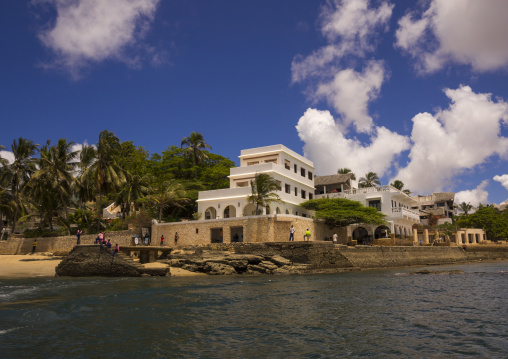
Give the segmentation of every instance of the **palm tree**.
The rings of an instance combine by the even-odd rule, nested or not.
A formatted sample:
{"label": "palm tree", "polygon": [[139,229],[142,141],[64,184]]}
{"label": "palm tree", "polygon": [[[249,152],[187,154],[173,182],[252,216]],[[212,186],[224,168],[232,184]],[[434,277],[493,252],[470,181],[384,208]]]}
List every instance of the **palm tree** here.
{"label": "palm tree", "polygon": [[274,193],[279,189],[279,186],[274,178],[266,174],[260,173],[262,174],[256,174],[254,180],[250,180],[252,195],[247,197],[248,202],[256,205],[256,214],[261,214],[261,208],[265,207],[271,202],[279,202],[280,198],[278,194]]}
{"label": "palm tree", "polygon": [[470,203],[462,202],[459,206],[460,210],[464,212],[464,215],[468,215],[469,211],[470,211],[474,208]]}
{"label": "palm tree", "polygon": [[182,148],[186,147],[187,154],[192,155],[194,166],[197,166],[202,160],[207,158],[207,155],[202,151],[206,149],[211,149],[211,146],[206,143],[202,134],[198,132],[192,132],[189,136],[182,139],[181,144]]}
{"label": "palm tree", "polygon": [[90,176],[84,176],[88,169],[96,161],[96,151],[93,146],[83,145],[79,154],[79,160],[77,163],[78,173],[73,185],[74,192],[78,200],[78,205],[81,210],[81,217],[85,219],[86,227],[89,227],[89,221],[88,212],[85,207],[85,203],[93,199],[93,195],[94,189],[93,182]]}
{"label": "palm tree", "polygon": [[156,184],[152,194],[147,197],[149,201],[153,202],[158,209],[159,214],[158,219],[160,223],[162,217],[162,213],[163,209],[173,206],[184,208],[182,204],[188,201],[186,197],[186,192],[182,184],[174,179],[168,179],[163,177],[159,177]]}
{"label": "palm tree", "polygon": [[25,186],[28,182],[32,174],[36,172],[36,159],[33,158],[39,145],[30,140],[25,139],[20,137],[18,140],[14,140],[11,149],[14,156],[14,160],[12,164],[6,166],[5,171],[2,171],[2,179],[10,182],[9,184],[10,190],[15,202],[14,211],[12,218],[12,233],[15,230],[19,214],[23,212],[24,208],[22,198],[22,192]]}
{"label": "palm tree", "polygon": [[338,169],[337,173],[340,174],[346,174],[351,173],[352,176],[351,177],[352,180],[356,180],[356,176],[352,171],[351,169],[347,168],[342,168]]}
{"label": "palm tree", "polygon": [[96,151],[95,152],[95,160],[86,170],[83,174],[83,176],[90,178],[97,188],[99,192],[98,213],[98,230],[100,230],[100,224],[102,212],[102,196],[115,188],[119,188],[125,181],[125,177],[124,172],[121,167],[117,164],[118,157],[120,150],[120,145],[118,137],[111,132],[105,130],[100,133]]}
{"label": "palm tree", "polygon": [[363,188],[370,187],[374,187],[377,185],[381,185],[381,183],[377,174],[373,172],[369,172],[364,176],[366,177],[361,177],[359,180],[359,186]]}
{"label": "palm tree", "polygon": [[150,183],[150,177],[146,175],[147,176],[141,176],[138,174],[131,175],[130,173],[126,173],[126,181],[122,188],[118,194],[115,200],[115,205],[122,205],[122,211],[124,219],[126,211],[130,214],[131,204],[144,197],[151,192]]}
{"label": "palm tree", "polygon": [[403,182],[399,180],[395,180],[394,182],[390,184],[393,187],[399,190],[400,191],[402,191],[404,186],[404,183]]}
{"label": "palm tree", "polygon": [[72,195],[71,187],[74,181],[73,174],[77,164],[73,161],[78,157],[78,152],[71,149],[75,142],[69,142],[65,139],[59,139],[58,143],[52,147],[49,139],[45,145],[43,145],[40,150],[39,170],[32,176],[32,180],[37,180],[42,177],[44,181],[59,197],[66,214],[65,218],[68,219],[68,207],[70,199]]}

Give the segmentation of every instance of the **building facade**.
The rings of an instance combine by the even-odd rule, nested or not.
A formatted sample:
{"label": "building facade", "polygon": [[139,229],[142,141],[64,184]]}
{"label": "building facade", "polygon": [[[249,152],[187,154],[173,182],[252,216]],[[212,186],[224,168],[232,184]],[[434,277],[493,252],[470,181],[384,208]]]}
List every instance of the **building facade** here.
{"label": "building facade", "polygon": [[311,212],[305,210],[297,205],[314,197],[314,170],[313,163],[302,156],[282,145],[273,145],[264,147],[242,150],[240,157],[240,167],[231,168],[229,178],[231,188],[199,192],[198,199],[198,207],[199,219],[204,220],[243,217],[255,215],[255,205],[248,202],[247,197],[252,195],[251,182],[257,174],[267,174],[276,180],[279,187],[276,193],[282,201],[272,203],[264,209],[262,215],[283,214],[290,214],[305,217],[311,217]]}

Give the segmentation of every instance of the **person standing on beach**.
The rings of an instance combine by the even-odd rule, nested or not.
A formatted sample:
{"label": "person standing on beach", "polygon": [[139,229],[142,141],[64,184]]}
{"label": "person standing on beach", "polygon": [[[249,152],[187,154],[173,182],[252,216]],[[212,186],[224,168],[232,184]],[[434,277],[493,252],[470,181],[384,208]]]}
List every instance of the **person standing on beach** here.
{"label": "person standing on beach", "polygon": [[161,240],[160,245],[163,246],[164,246],[164,235],[161,235]]}
{"label": "person standing on beach", "polygon": [[333,239],[333,243],[336,244],[337,244],[338,238],[337,234],[335,233],[334,232]]}
{"label": "person standing on beach", "polygon": [[310,240],[311,233],[309,229],[307,229],[304,236],[304,241],[307,240],[307,241]]}
{"label": "person standing on beach", "polygon": [[178,232],[175,232],[174,241],[174,243],[176,246],[179,238]]}
{"label": "person standing on beach", "polygon": [[294,225],[291,225],[290,232],[289,241],[294,241],[294,236],[295,230],[293,226]]}
{"label": "person standing on beach", "polygon": [[77,237],[77,245],[80,245],[80,237],[82,233],[81,229],[78,228],[76,235]]}
{"label": "person standing on beach", "polygon": [[37,240],[35,239],[33,243],[32,254],[35,253],[36,248],[37,244]]}

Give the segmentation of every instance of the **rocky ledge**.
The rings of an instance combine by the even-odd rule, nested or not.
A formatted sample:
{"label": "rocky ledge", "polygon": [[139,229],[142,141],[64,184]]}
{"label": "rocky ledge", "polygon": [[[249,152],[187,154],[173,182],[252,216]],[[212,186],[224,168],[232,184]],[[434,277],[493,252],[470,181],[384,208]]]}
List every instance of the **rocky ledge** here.
{"label": "rocky ledge", "polygon": [[309,270],[309,266],[305,264],[295,264],[283,257],[278,255],[266,255],[240,254],[222,251],[205,250],[203,251],[183,251],[177,250],[172,253],[167,260],[159,260],[159,262],[168,263],[171,267],[177,267],[185,270],[213,275],[250,274],[293,274],[306,272]]}
{"label": "rocky ledge", "polygon": [[121,253],[118,253],[113,256],[110,250],[96,245],[85,245],[81,246],[76,246],[61,262],[56,268],[56,276],[70,276],[74,277],[95,276],[118,277],[164,276],[169,275],[169,268],[147,268]]}

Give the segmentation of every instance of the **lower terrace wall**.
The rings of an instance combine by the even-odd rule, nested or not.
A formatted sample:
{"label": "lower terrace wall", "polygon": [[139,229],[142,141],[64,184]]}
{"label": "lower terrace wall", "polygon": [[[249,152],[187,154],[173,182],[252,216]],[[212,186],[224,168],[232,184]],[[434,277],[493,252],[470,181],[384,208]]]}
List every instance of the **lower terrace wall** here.
{"label": "lower terrace wall", "polygon": [[169,223],[153,223],[152,228],[152,245],[159,245],[161,236],[164,235],[166,245],[175,245],[175,234],[178,232],[178,241],[176,245],[196,245],[212,243],[212,229],[216,237],[221,228],[223,232],[223,243],[233,243],[234,233],[243,233],[243,239],[239,235],[239,241],[246,243],[275,242],[288,242],[291,224],[295,229],[295,241],[302,241],[307,228],[311,233],[311,241],[322,241],[326,238],[331,238],[335,232],[339,235],[339,243],[347,244],[347,229],[343,228],[331,230],[324,223],[308,218],[291,215],[272,215],[268,216],[258,216],[240,217],[225,219],[205,220]]}
{"label": "lower terrace wall", "polygon": [[[37,245],[36,252],[69,252],[77,243],[77,238],[74,234],[73,236],[45,237],[41,238],[37,238]],[[21,238],[11,237],[6,241],[0,241],[0,255],[10,255],[31,253],[33,243],[36,238]],[[133,235],[137,232],[129,230],[125,231],[105,232],[106,239],[110,239],[113,246],[117,243],[121,246],[126,246],[133,245]],[[97,236],[96,233],[92,235],[81,235],[81,244],[93,244]]]}

